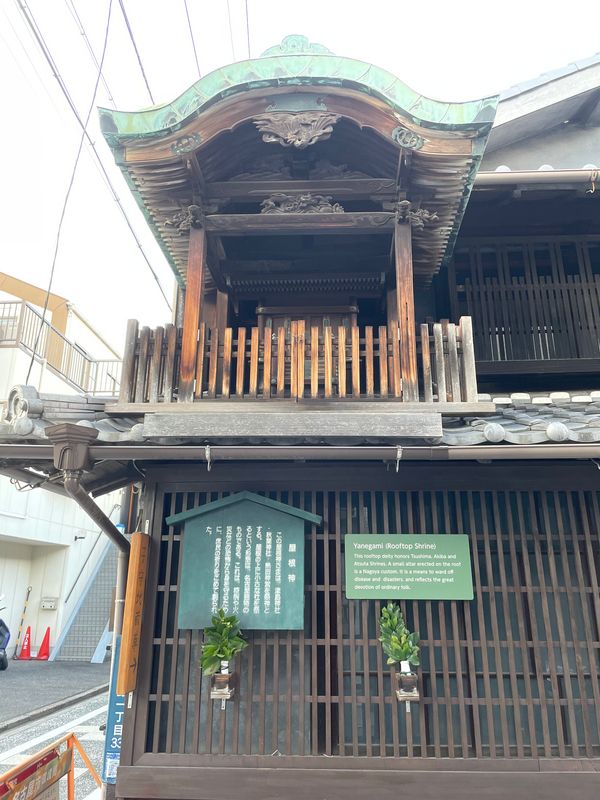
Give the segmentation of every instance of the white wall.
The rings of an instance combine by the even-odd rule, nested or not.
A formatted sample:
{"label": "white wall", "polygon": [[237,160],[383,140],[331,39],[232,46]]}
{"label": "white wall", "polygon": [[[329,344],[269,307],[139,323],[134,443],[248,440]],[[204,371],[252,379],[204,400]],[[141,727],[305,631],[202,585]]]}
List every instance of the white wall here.
{"label": "white wall", "polygon": [[47,369],[38,361],[34,361],[29,380],[26,381],[30,363],[30,356],[18,348],[0,347],[0,402],[5,402],[10,391],[15,385],[28,383],[40,392],[55,394],[70,395],[81,394],[62,379]]}
{"label": "white wall", "polygon": [[31,563],[32,547],[26,544],[4,541],[0,540],[0,594],[6,595],[1,604],[7,607],[0,612],[0,616],[7,624],[11,632],[11,638],[8,649],[9,657],[13,652],[17,634],[18,626],[24,603],[31,570]]}
{"label": "white wall", "polygon": [[[28,585],[33,586],[24,625],[31,625],[33,651],[37,650],[47,627],[51,628],[51,646],[56,640],[63,624],[69,617],[79,598],[105,547],[105,537],[73,500],[41,489],[19,492],[6,477],[0,477],[0,594],[6,594],[5,603],[7,607],[0,615],[8,624],[12,634],[11,645],[15,644],[18,626]],[[119,511],[113,507],[121,502],[121,492],[114,492],[95,501],[114,522],[118,520]],[[53,611],[41,609],[41,600],[45,597],[58,597],[57,609]],[[68,603],[64,601],[74,584]]]}
{"label": "white wall", "polygon": [[114,349],[119,354],[122,352],[123,342],[110,340],[106,342],[102,340],[96,332],[83,320],[78,316],[76,312],[70,311],[68,318],[66,332],[66,338],[80,346],[83,349],[94,359],[113,359],[120,358],[120,355],[115,355]]}

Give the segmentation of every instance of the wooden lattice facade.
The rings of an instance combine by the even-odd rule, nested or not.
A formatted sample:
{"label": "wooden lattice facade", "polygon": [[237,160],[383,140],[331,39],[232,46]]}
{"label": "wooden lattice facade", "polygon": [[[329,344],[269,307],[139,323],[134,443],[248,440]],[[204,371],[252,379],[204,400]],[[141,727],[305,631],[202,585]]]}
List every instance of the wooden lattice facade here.
{"label": "wooden lattice facade", "polygon": [[[599,550],[600,492],[591,470],[574,469],[568,486],[539,478],[539,468],[518,468],[513,480],[495,468],[401,468],[399,473],[380,467],[307,468],[264,465],[259,478],[238,467],[220,468],[217,480],[197,468],[158,470],[148,477],[146,508],[152,531],[151,562],[143,637],[146,656],[135,716],[128,727],[130,768],[122,767],[119,787],[124,796],[131,796],[129,778],[140,781],[138,765],[161,767],[166,776],[172,766],[206,767],[229,766],[233,782],[247,779],[249,765],[270,769],[352,768],[351,761],[365,770],[440,770],[510,771],[537,772],[546,758],[577,767],[600,754],[600,554]],[[181,566],[181,530],[165,524],[165,517],[247,487],[322,516],[322,526],[306,525],[305,624],[303,632],[255,632],[239,666],[241,679],[237,698],[224,709],[208,698],[208,679],[203,679],[198,666],[201,631],[177,631],[178,576]],[[346,533],[467,533],[471,539],[475,601],[414,601],[404,605],[409,623],[420,632],[424,658],[421,666],[422,698],[410,711],[397,701],[378,638],[379,601],[347,600],[342,559]]]}

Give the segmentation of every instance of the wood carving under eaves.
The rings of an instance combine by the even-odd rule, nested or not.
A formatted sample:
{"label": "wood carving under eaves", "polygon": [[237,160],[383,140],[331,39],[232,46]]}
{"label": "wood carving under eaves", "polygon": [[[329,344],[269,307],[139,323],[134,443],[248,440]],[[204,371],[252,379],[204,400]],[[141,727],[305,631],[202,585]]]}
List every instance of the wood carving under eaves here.
{"label": "wood carving under eaves", "polygon": [[253,118],[253,122],[261,133],[263,133],[262,140],[267,143],[278,143],[285,147],[292,147],[302,150],[318,142],[328,140],[333,131],[333,125],[340,119],[340,115],[328,112],[309,111],[300,113],[275,112],[262,114]]}
{"label": "wood carving under eaves", "polygon": [[197,205],[189,205],[182,208],[169,218],[165,218],[164,223],[166,226],[175,228],[180,236],[188,233],[191,227],[197,228],[202,227],[203,210],[201,206]]}
{"label": "wood carving under eaves", "polygon": [[430,223],[438,220],[438,214],[423,208],[417,208],[413,210],[413,204],[408,200],[404,200],[397,203],[396,214],[396,218],[399,223],[407,223],[416,229],[423,229],[426,223]]}
{"label": "wood carving under eaves", "polygon": [[234,181],[257,180],[283,179],[292,177],[290,164],[286,163],[287,154],[278,153],[276,154],[271,154],[255,161],[243,172],[232,176],[229,180]]}
{"label": "wood carving under eaves", "polygon": [[307,193],[296,195],[290,195],[282,193],[277,193],[266,199],[261,204],[261,214],[313,213],[343,213],[345,209],[338,203],[331,203],[332,197]]}
{"label": "wood carving under eaves", "polygon": [[200,145],[202,140],[200,134],[194,133],[177,139],[171,146],[171,150],[174,155],[181,155],[195,151]]}
{"label": "wood carving under eaves", "polygon": [[397,126],[392,132],[391,136],[393,140],[403,148],[413,150],[418,150],[424,145],[425,139],[414,132],[403,126]]}
{"label": "wood carving under eaves", "polygon": [[372,177],[365,173],[360,171],[350,169],[347,164],[334,164],[326,159],[319,159],[310,170],[309,175],[310,179],[315,180],[320,180],[332,178],[337,179],[358,178],[362,179]]}

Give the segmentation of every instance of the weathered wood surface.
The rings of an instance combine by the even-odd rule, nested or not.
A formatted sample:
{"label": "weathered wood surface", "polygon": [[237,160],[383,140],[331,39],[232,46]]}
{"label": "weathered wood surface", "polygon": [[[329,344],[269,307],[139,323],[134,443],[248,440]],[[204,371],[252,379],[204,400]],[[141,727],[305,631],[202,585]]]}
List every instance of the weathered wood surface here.
{"label": "weathered wood surface", "polygon": [[201,322],[194,342],[193,381],[182,389],[172,380],[183,357],[182,339],[172,325],[152,331],[145,328],[138,334],[134,323],[128,333],[120,408],[129,403],[177,403],[179,408],[190,402],[217,398],[306,399],[396,399],[404,402],[418,402],[420,395],[427,402],[478,403],[472,336],[469,318],[462,318],[457,326],[447,322],[420,326],[421,355],[415,376],[406,376],[407,362],[403,360],[401,327],[397,325],[359,328],[307,326],[303,320],[293,321],[289,331],[280,326],[275,332],[271,328],[231,329],[208,328]]}
{"label": "weathered wood surface", "polygon": [[308,797],[344,800],[354,797],[372,797],[378,800],[398,800],[398,785],[410,785],[411,792],[423,800],[475,800],[484,797],[488,800],[504,800],[508,795],[513,800],[562,800],[567,795],[581,800],[597,800],[598,775],[591,771],[578,772],[576,767],[559,772],[531,770],[491,771],[468,770],[461,772],[449,769],[417,768],[409,758],[406,765],[400,764],[394,769],[380,769],[373,758],[367,767],[360,758],[361,769],[323,769],[325,759],[315,759],[314,768],[288,767],[275,768],[258,763],[238,768],[212,766],[208,768],[179,766],[159,766],[160,761],[148,766],[120,767],[117,782],[117,796],[121,798],[147,798],[157,800],[171,797],[175,790],[180,800],[238,800],[243,785],[245,800],[264,800],[265,796],[298,800]]}
{"label": "weathered wood surface", "polygon": [[[446,403],[442,409],[437,402],[413,402],[391,403],[386,400],[374,400],[345,398],[341,405],[350,409],[354,408],[359,411],[364,408],[380,414],[391,413],[442,413],[446,416],[458,416],[475,414],[484,416],[496,413],[497,409],[494,402],[479,401],[475,403]],[[112,415],[133,414],[137,415],[158,413],[173,414],[199,413],[198,403],[177,404],[169,403],[139,403],[123,404],[116,402],[103,405],[104,412]],[[322,398],[315,399],[307,398],[300,401],[287,398],[280,399],[272,398],[273,402],[268,405],[267,410],[272,407],[279,412],[295,412],[300,408],[319,410],[333,410],[340,407],[340,400],[335,398],[328,401]],[[224,397],[214,400],[206,399],[202,400],[202,409],[218,411],[222,414],[228,413],[237,414],[242,409],[256,410],[265,409],[264,400],[256,400],[233,398],[226,401]]]}
{"label": "weathered wood surface", "polygon": [[144,436],[149,438],[160,437],[195,437],[203,439],[229,439],[259,437],[281,440],[299,437],[303,438],[334,439],[338,438],[363,440],[370,437],[391,439],[417,438],[434,438],[442,436],[441,413],[372,412],[361,410],[342,409],[317,411],[305,409],[281,412],[272,406],[257,411],[238,408],[237,414],[222,414],[219,410],[207,411],[203,404],[201,412],[182,414],[146,414],[144,421]]}
{"label": "weathered wood surface", "polygon": [[230,198],[256,198],[256,200],[266,198],[275,193],[291,193],[295,194],[309,192],[313,194],[330,195],[336,198],[351,198],[360,199],[382,194],[395,196],[397,189],[396,179],[392,178],[329,178],[331,179],[299,180],[287,180],[283,179],[232,181],[208,183],[206,187],[206,195],[207,199]]}
{"label": "weathered wood surface", "polygon": [[418,383],[414,299],[411,225],[406,223],[396,225],[394,239],[398,323],[400,356],[402,380],[402,391],[405,399],[413,401],[418,399]]}
{"label": "weathered wood surface", "polygon": [[375,233],[388,234],[393,231],[395,223],[395,214],[387,212],[349,212],[335,214],[309,213],[290,213],[278,215],[260,214],[212,214],[205,217],[205,227],[207,231],[232,236],[257,235],[285,235],[304,231],[313,233],[318,229],[319,234],[346,232],[352,234]]}
{"label": "weathered wood surface", "polygon": [[206,235],[203,229],[192,228],[190,232],[189,244],[186,293],[185,298],[181,348],[178,401],[183,402],[189,402],[193,396],[196,365],[198,330],[201,313],[203,294],[204,270],[206,259]]}

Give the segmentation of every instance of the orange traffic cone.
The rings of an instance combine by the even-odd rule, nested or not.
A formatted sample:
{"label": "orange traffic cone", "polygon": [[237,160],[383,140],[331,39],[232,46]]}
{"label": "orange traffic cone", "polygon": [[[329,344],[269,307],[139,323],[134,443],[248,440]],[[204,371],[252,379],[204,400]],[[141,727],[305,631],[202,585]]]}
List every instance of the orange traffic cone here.
{"label": "orange traffic cone", "polygon": [[43,640],[36,657],[35,660],[48,660],[50,651],[50,645],[49,647],[50,637],[50,627],[47,627]]}
{"label": "orange traffic cone", "polygon": [[31,631],[30,626],[28,626],[23,640],[23,643],[20,654],[17,658],[19,660],[31,660],[30,642],[31,636]]}

